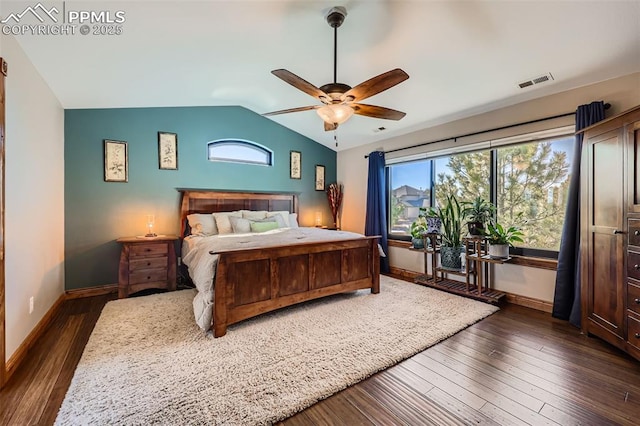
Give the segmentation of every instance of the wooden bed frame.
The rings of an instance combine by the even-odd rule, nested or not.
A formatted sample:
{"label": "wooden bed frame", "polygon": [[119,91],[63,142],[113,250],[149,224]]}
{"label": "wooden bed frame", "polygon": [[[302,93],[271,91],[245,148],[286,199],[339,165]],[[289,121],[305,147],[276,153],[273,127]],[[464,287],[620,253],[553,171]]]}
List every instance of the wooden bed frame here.
{"label": "wooden bed frame", "polygon": [[[227,326],[267,312],[310,300],[340,293],[370,288],[372,293],[379,293],[379,263],[378,236],[348,240],[308,243],[253,249],[236,249],[214,253],[219,255],[214,288],[213,332],[216,338],[226,334]],[[182,197],[180,214],[183,238],[185,234],[187,215],[194,213],[207,213],[240,210],[287,211],[298,214],[298,198],[296,194],[286,193],[234,192],[227,191],[179,189]]]}

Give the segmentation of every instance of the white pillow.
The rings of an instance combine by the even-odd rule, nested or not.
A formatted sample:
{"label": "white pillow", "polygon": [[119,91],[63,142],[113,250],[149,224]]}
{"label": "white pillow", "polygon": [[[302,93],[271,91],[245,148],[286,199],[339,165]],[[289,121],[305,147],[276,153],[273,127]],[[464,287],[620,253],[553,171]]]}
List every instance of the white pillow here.
{"label": "white pillow", "polygon": [[234,212],[223,212],[213,213],[218,230],[218,234],[229,234],[233,233],[233,229],[228,216],[238,217],[242,217],[241,211],[236,211]]}
{"label": "white pillow", "polygon": [[289,212],[287,211],[270,211],[272,212],[267,212],[266,216],[269,217],[274,217],[281,216],[285,225],[279,227],[289,227]]}
{"label": "white pillow", "polygon": [[187,216],[188,223],[191,229],[191,235],[202,235],[206,236],[210,235],[214,235],[218,233],[216,223],[212,214],[191,214]]}
{"label": "white pillow", "polygon": [[258,220],[265,219],[267,216],[267,211],[257,211],[241,210],[243,218],[251,220]]}
{"label": "white pillow", "polygon": [[292,228],[298,228],[299,226],[297,219],[297,214],[295,213],[291,213],[293,214],[289,214],[289,227]]}

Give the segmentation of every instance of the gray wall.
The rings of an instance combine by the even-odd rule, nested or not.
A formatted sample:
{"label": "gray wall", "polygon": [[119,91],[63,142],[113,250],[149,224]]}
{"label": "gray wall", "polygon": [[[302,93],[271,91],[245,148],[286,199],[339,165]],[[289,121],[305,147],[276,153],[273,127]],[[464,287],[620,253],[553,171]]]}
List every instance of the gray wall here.
{"label": "gray wall", "polygon": [[[157,233],[176,235],[179,231],[179,194],[175,188],[198,188],[295,192],[299,193],[301,225],[313,226],[316,211],[321,211],[327,225],[331,218],[324,191],[315,191],[315,164],[326,165],[326,184],[336,181],[336,152],[242,107],[172,107],[164,108],[91,109],[65,111],[65,273],[66,290],[116,283],[120,248],[115,241],[118,237],[144,234],[147,214],[155,214]],[[274,151],[274,167],[207,161],[207,142],[225,138],[252,140]],[[104,182],[104,138],[129,142],[129,183]],[[178,134],[178,170],[160,170],[158,166],[157,131],[173,132]],[[302,179],[289,179],[289,150],[302,151]]]}

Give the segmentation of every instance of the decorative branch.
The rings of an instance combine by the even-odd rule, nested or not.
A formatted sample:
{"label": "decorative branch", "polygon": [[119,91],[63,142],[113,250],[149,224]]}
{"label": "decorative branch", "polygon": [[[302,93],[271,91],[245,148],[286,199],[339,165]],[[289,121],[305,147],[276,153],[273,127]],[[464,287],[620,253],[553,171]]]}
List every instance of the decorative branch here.
{"label": "decorative branch", "polygon": [[333,218],[333,222],[334,226],[337,226],[337,218],[340,207],[342,202],[343,194],[343,188],[342,184],[334,183],[330,183],[326,191],[328,200]]}

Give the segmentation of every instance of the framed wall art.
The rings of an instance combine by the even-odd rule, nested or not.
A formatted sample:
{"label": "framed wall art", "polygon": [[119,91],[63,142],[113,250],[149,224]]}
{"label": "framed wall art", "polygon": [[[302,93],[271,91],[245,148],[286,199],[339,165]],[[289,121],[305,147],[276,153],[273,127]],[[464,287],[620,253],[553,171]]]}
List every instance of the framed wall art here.
{"label": "framed wall art", "polygon": [[315,168],[315,190],[320,191],[324,191],[325,189],[325,166],[321,165],[316,165]]}
{"label": "framed wall art", "polygon": [[128,182],[128,155],[127,142],[122,141],[108,140],[104,139],[104,180],[107,182]]}
{"label": "framed wall art", "polygon": [[301,152],[297,151],[290,151],[290,179],[301,179]]}
{"label": "framed wall art", "polygon": [[158,148],[159,168],[165,170],[177,170],[178,168],[177,133],[162,132],[158,132]]}

